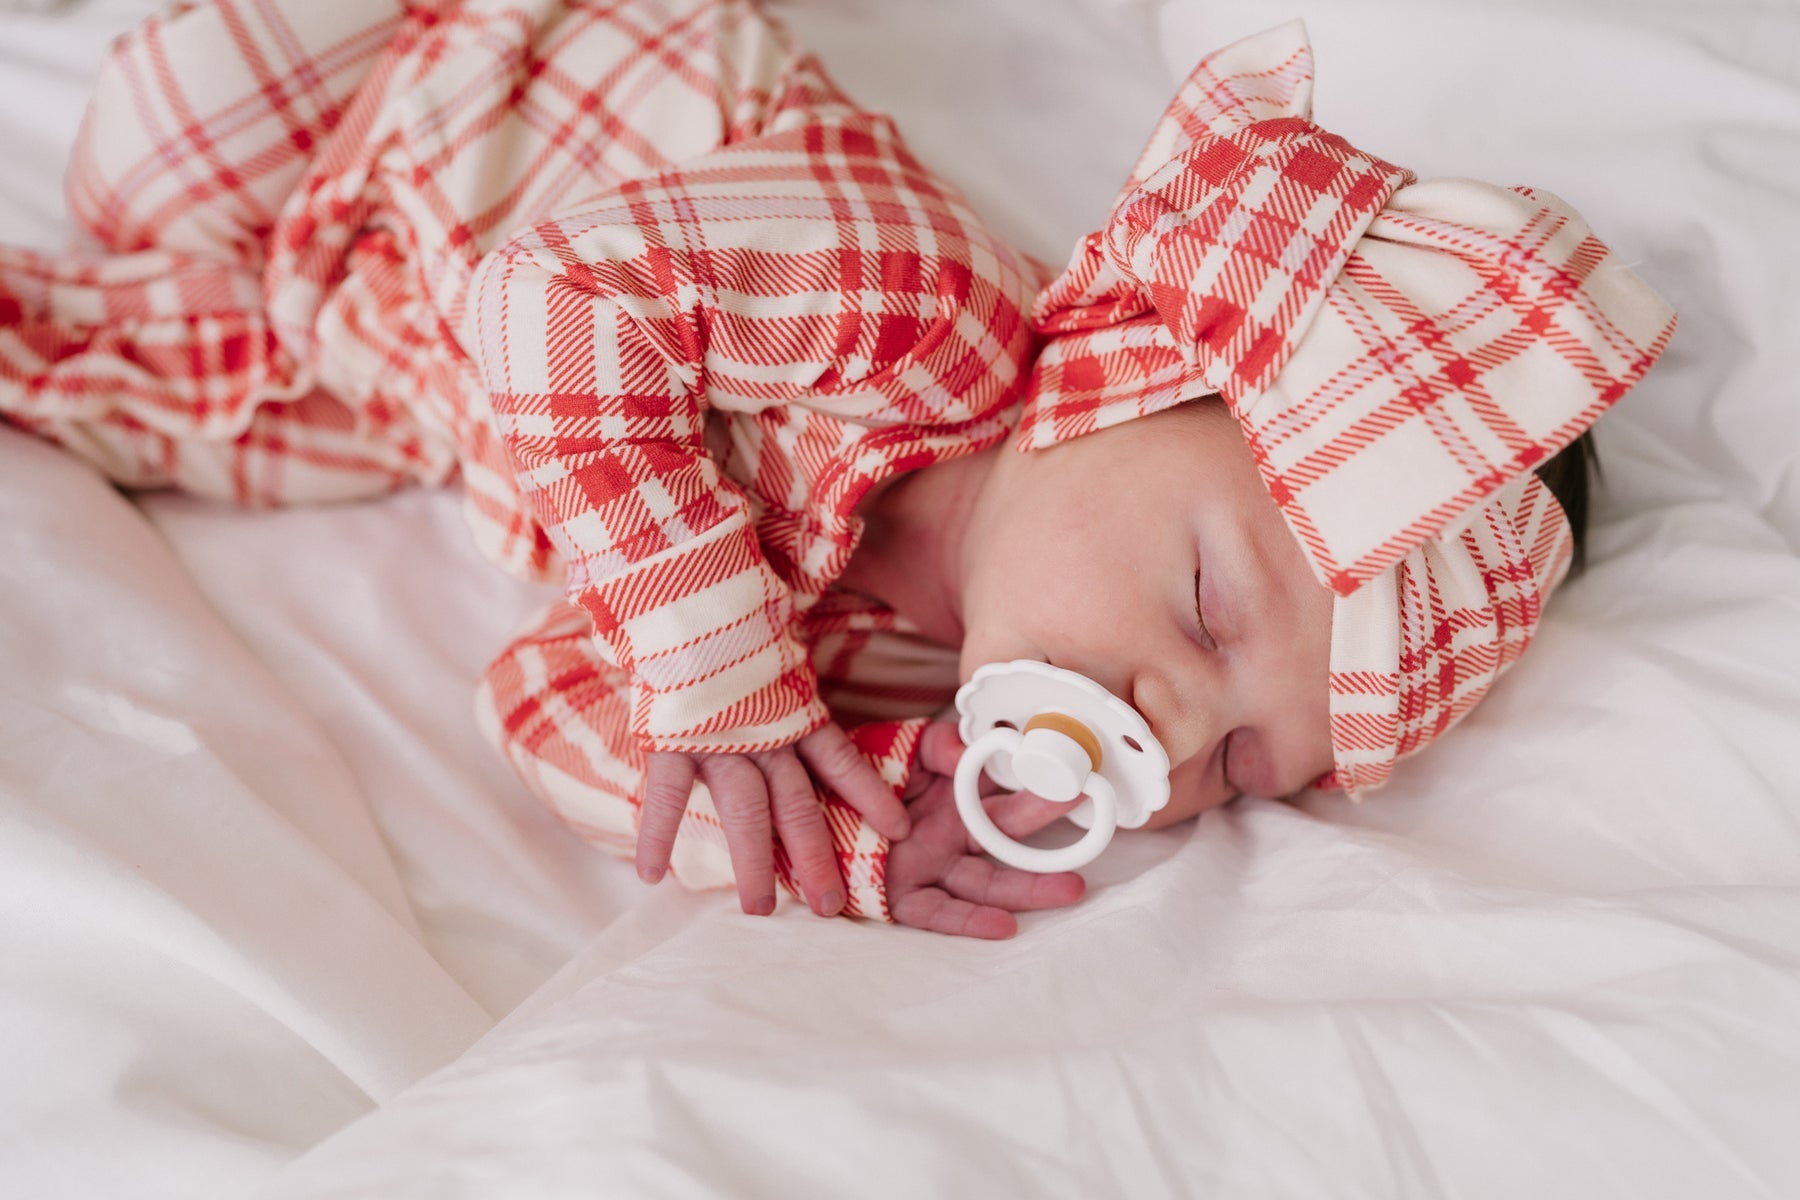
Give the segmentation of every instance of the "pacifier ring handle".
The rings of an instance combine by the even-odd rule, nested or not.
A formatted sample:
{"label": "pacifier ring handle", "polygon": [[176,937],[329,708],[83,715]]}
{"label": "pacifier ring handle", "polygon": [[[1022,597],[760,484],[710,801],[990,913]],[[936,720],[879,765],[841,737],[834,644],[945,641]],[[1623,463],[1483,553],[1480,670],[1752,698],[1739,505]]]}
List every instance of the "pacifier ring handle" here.
{"label": "pacifier ring handle", "polygon": [[[1076,869],[1094,860],[1108,844],[1117,826],[1117,799],[1111,784],[1095,770],[1088,773],[1075,794],[1058,798],[1073,799],[1084,790],[1093,808],[1093,822],[1084,836],[1073,844],[1056,848],[1030,847],[1005,835],[986,812],[979,793],[980,776],[988,761],[999,753],[1017,754],[1026,736],[1014,728],[996,727],[967,747],[956,768],[953,787],[958,812],[965,826],[982,849],[1005,864],[1028,871],[1046,873]],[[1087,746],[1059,730],[1053,736],[1068,737],[1072,750],[1084,757],[1090,752]]]}

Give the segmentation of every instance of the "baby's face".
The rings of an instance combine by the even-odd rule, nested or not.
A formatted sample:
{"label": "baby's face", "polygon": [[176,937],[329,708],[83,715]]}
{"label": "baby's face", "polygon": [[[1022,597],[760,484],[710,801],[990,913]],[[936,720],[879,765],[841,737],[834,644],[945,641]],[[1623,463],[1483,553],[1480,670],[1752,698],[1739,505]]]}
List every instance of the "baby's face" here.
{"label": "baby's face", "polygon": [[1240,793],[1278,797],[1298,791],[1332,767],[1328,698],[1332,596],[1317,580],[1262,484],[1236,422],[1217,400],[1198,401],[1026,454],[1003,450],[975,503],[964,544],[962,679],[985,663],[1029,657],[1083,673],[1138,708],[1171,756],[1172,802],[1153,824],[1167,824],[1225,802]]}

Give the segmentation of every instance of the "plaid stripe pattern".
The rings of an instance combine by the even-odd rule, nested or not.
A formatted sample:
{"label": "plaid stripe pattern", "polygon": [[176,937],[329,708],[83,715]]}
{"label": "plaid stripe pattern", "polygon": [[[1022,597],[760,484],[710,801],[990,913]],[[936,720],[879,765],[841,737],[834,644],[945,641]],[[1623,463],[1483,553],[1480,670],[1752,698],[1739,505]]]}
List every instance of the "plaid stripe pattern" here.
{"label": "plaid stripe pattern", "polygon": [[1051,340],[1036,364],[1019,438],[1021,449],[1048,445],[1208,394],[1218,394],[1238,417],[1264,482],[1322,582],[1336,593],[1332,669],[1333,781],[1356,794],[1383,783],[1398,760],[1462,718],[1531,638],[1544,598],[1564,573],[1570,550],[1567,522],[1530,470],[1576,437],[1647,372],[1673,334],[1673,311],[1599,243],[1576,212],[1550,194],[1454,179],[1423,183],[1310,123],[1312,52],[1296,22],[1235,44],[1202,61],[1161,120],[1104,228],[1084,239],[1066,272],[1039,294],[1032,319]]}
{"label": "plaid stripe pattern", "polygon": [[[853,542],[851,509],[870,483],[899,463],[919,465],[996,442],[1006,435],[1030,337],[1025,311],[1032,285],[1021,260],[980,234],[970,214],[907,156],[887,122],[853,113],[827,120],[812,117],[623,187],[612,202],[537,227],[487,258],[476,280],[484,380],[523,486],[570,570],[570,590],[639,688],[633,730],[652,749],[759,749],[790,742],[823,720],[806,647],[792,635],[796,605],[813,601],[844,568]],[[764,436],[760,444],[736,442],[722,466],[707,441],[706,410],[742,412]]]}
{"label": "plaid stripe pattern", "polygon": [[[174,5],[118,43],[104,69],[69,176],[71,212],[100,251],[47,256],[0,246],[0,414],[66,444],[131,486],[176,486],[252,505],[339,499],[460,477],[476,542],[501,565],[531,578],[563,580],[576,606],[547,618],[500,656],[482,688],[484,720],[531,786],[603,844],[621,848],[633,821],[644,750],[753,751],[791,742],[827,718],[827,699],[876,718],[864,747],[889,774],[903,773],[911,742],[890,717],[907,678],[889,687],[862,670],[862,649],[906,637],[827,592],[855,545],[857,500],[881,478],[1000,442],[1012,426],[1034,337],[1027,316],[1036,270],[986,231],[958,194],[919,166],[886,120],[862,112],[748,0],[208,0]],[[846,868],[863,885],[860,911],[877,913],[882,846],[833,808]],[[717,881],[714,868],[690,859],[691,882]]]}
{"label": "plaid stripe pattern", "polygon": [[1573,546],[1566,519],[1552,494],[1529,473],[1471,512],[1469,526],[1424,543],[1383,576],[1334,603],[1330,689],[1334,771],[1320,786],[1339,786],[1355,797],[1387,781],[1397,761],[1422,747],[1465,717],[1529,644],[1550,593],[1567,573]]}

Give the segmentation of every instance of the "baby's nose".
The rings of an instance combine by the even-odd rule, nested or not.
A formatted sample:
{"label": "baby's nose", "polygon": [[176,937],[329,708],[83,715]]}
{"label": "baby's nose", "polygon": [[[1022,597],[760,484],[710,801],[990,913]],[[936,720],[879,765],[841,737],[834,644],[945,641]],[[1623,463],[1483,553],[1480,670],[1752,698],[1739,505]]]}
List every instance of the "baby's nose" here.
{"label": "baby's nose", "polygon": [[1168,754],[1171,763],[1181,763],[1203,751],[1218,734],[1218,715],[1176,686],[1164,672],[1151,668],[1134,674],[1126,699],[1141,715]]}

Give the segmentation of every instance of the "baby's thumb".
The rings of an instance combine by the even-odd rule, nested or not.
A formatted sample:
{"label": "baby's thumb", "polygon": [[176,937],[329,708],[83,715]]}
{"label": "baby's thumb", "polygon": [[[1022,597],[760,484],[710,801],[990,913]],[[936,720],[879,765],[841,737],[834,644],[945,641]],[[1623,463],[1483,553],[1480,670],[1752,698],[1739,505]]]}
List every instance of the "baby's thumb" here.
{"label": "baby's thumb", "polygon": [[916,753],[917,765],[926,771],[939,776],[948,776],[953,774],[965,748],[954,723],[943,721],[931,721],[922,733]]}

